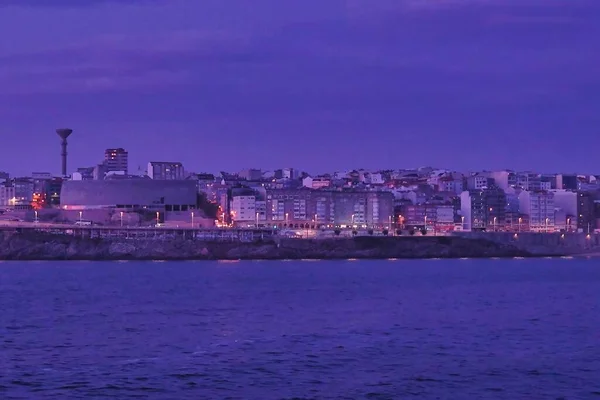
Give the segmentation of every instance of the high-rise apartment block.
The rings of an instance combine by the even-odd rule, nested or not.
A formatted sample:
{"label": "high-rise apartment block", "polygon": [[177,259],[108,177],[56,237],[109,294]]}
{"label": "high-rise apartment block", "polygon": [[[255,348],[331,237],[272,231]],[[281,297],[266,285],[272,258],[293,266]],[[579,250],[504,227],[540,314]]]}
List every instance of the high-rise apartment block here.
{"label": "high-rise apartment block", "polygon": [[555,214],[554,193],[545,191],[524,191],[519,194],[520,211],[529,216],[529,230],[536,232],[553,232],[555,229]]}
{"label": "high-rise apartment block", "polygon": [[114,148],[110,149],[105,149],[105,158],[104,163],[106,172],[121,171],[126,175],[128,174],[128,153],[125,149],[121,148]]}

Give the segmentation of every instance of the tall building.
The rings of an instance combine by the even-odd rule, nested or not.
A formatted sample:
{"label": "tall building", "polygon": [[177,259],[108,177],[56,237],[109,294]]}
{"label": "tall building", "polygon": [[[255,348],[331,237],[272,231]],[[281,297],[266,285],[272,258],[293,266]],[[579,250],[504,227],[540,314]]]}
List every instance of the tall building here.
{"label": "tall building", "polygon": [[158,180],[181,180],[185,179],[185,174],[183,166],[181,162],[149,162],[147,171],[148,175],[151,179]]}
{"label": "tall building", "polygon": [[595,201],[596,195],[591,192],[577,192],[577,228],[581,231],[587,233],[593,232],[596,224],[595,205]]}
{"label": "tall building", "polygon": [[462,229],[467,231],[480,230],[485,230],[486,226],[486,201],[482,190],[471,190],[469,191],[465,191],[461,193],[461,214],[462,218],[461,221]]}
{"label": "tall building", "polygon": [[495,186],[483,190],[486,208],[486,216],[487,230],[492,231],[503,230],[505,225],[506,219],[507,198],[505,191]]}
{"label": "tall building", "polygon": [[519,195],[520,208],[521,212],[529,216],[529,229],[534,232],[555,232],[555,214],[554,193],[545,191],[522,191]]}
{"label": "tall building", "polygon": [[106,172],[119,171],[123,171],[127,176],[128,172],[128,153],[125,149],[121,148],[115,148],[111,149],[105,149],[105,158],[104,163],[106,167]]}
{"label": "tall building", "polygon": [[489,231],[503,230],[506,222],[506,209],[507,203],[505,191],[495,186],[487,189],[479,190],[472,190],[461,192],[461,216],[464,217],[464,224],[462,220],[461,221],[464,230],[491,230]]}

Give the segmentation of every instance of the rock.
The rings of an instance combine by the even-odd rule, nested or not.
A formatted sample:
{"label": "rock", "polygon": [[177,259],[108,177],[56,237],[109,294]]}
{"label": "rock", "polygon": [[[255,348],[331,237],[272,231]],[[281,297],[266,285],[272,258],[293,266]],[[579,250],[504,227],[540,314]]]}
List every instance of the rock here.
{"label": "rock", "polygon": [[108,251],[111,256],[131,256],[136,254],[136,248],[133,244],[124,242],[111,242]]}
{"label": "rock", "polygon": [[527,256],[532,254],[507,244],[497,244],[488,240],[459,237],[374,237],[334,238],[313,240],[278,238],[276,242],[267,240],[255,243],[237,242],[207,242],[188,240],[167,240],[141,239],[136,240],[112,239],[88,239],[70,236],[43,234],[28,234],[0,232],[0,259],[38,259],[42,260],[63,259],[80,259],[95,260],[118,259],[290,259],[313,258],[329,259],[362,258],[372,259],[383,258],[482,257],[502,257]]}

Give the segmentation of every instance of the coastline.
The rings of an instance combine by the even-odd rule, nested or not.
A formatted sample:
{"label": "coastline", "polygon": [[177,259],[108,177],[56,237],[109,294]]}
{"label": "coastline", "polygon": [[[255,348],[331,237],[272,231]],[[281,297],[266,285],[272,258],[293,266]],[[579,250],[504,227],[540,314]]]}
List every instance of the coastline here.
{"label": "coastline", "polygon": [[566,256],[571,255],[558,252],[547,254],[525,250],[510,244],[504,244],[480,238],[468,238],[451,236],[409,237],[362,236],[351,238],[302,239],[278,238],[252,242],[223,242],[191,240],[127,240],[78,238],[72,236],[37,233],[35,234],[13,234],[0,236],[0,260],[44,261],[50,260],[97,261],[168,260],[311,260],[372,259],[424,259],[439,258],[444,259],[467,258],[508,258],[521,257],[525,258],[549,256]]}

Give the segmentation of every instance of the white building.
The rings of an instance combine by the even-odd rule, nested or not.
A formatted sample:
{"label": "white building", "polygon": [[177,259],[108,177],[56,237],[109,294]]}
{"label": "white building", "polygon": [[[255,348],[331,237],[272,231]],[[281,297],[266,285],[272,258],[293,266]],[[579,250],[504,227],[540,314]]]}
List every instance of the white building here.
{"label": "white building", "polygon": [[249,222],[251,223],[247,225],[255,225],[257,217],[256,215],[257,211],[256,206],[256,197],[252,195],[242,195],[238,196],[233,196],[231,202],[231,211],[233,220],[238,224],[240,223],[244,224]]}
{"label": "white building", "polygon": [[523,191],[519,194],[520,212],[529,216],[529,227],[532,232],[555,232],[555,210],[554,195],[552,192],[542,191]]}
{"label": "white building", "polygon": [[554,203],[556,212],[555,215],[555,223],[558,230],[576,230],[578,218],[577,209],[578,204],[577,193],[572,191],[560,189],[550,191],[554,194]]}
{"label": "white building", "polygon": [[304,178],[303,178],[302,182],[304,187],[310,188],[313,189],[318,189],[331,186],[331,179],[323,177],[314,177],[308,176]]}
{"label": "white building", "polygon": [[568,214],[566,215],[577,216],[577,193],[572,191],[560,189],[556,189],[556,190],[549,191],[554,194],[554,204],[556,208],[560,208],[564,210]]}
{"label": "white building", "polygon": [[380,173],[369,173],[367,180],[366,178],[367,183],[369,183],[375,185],[381,185],[385,183],[385,181],[383,175]]}
{"label": "white building", "polygon": [[464,191],[460,194],[461,204],[461,208],[460,212],[461,216],[461,230],[466,231],[472,231],[472,205],[471,196],[469,191]]}
{"label": "white building", "polygon": [[13,186],[8,186],[0,185],[0,207],[4,208],[15,205],[16,199],[15,187]]}

